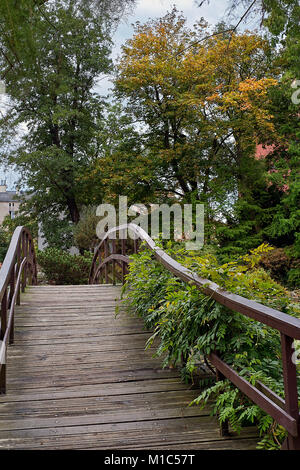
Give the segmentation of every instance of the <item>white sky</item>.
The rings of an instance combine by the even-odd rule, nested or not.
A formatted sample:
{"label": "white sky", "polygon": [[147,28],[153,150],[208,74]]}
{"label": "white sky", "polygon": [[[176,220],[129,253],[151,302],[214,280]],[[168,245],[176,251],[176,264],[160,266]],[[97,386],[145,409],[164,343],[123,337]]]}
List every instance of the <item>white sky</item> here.
{"label": "white sky", "polygon": [[119,26],[116,36],[116,46],[123,42],[132,35],[133,31],[131,24],[136,21],[144,22],[151,18],[160,17],[164,15],[173,8],[174,4],[180,12],[181,10],[188,20],[189,25],[192,26],[202,15],[210,24],[215,24],[224,17],[224,14],[228,4],[228,0],[211,0],[209,4],[206,4],[200,8],[196,6],[196,2],[193,0],[138,0],[133,16],[130,17]]}

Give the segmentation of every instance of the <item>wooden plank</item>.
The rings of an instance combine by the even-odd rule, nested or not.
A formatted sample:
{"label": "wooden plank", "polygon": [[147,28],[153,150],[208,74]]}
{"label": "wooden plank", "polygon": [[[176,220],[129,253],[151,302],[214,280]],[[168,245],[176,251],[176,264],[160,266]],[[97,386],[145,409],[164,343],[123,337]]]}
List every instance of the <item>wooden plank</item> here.
{"label": "wooden plank", "polygon": [[81,367],[93,364],[93,367],[101,362],[107,364],[116,362],[117,363],[131,362],[140,363],[150,362],[159,365],[161,360],[159,359],[154,360],[152,354],[149,350],[139,349],[131,350],[119,351],[112,351],[108,352],[104,351],[97,351],[85,353],[78,352],[74,354],[68,354],[58,362],[57,355],[45,355],[37,354],[28,356],[13,354],[9,357],[8,364],[10,371],[14,371],[19,373],[23,371],[25,372],[43,369],[47,368],[49,372],[52,368],[67,367]]}
{"label": "wooden plank", "polygon": [[[121,358],[115,361],[109,361],[103,364],[101,360],[94,360],[93,356],[91,356],[89,361],[70,363],[65,363],[63,359],[62,362],[56,364],[52,364],[52,366],[44,366],[40,364],[36,367],[34,365],[30,368],[30,362],[24,364],[24,369],[23,366],[23,362],[20,364],[11,364],[10,369],[12,379],[13,378],[17,378],[23,373],[31,377],[38,377],[42,378],[47,375],[49,377],[63,374],[64,372],[66,377],[67,376],[74,373],[74,370],[89,374],[88,373],[93,370],[95,375],[99,373],[104,374],[107,372],[117,370],[143,370],[151,368],[157,370],[157,369],[161,370],[161,361],[158,359],[154,360],[148,357],[137,359],[133,358],[131,359]],[[173,373],[175,370],[166,368],[162,372],[169,373],[170,369]],[[179,372],[175,371],[177,377]]]}
{"label": "wooden plank", "polygon": [[178,381],[178,376],[174,378],[161,378],[138,381],[120,382],[100,384],[65,386],[62,385],[60,388],[52,387],[45,389],[34,389],[36,390],[18,388],[4,396],[0,397],[0,408],[2,403],[49,400],[54,400],[62,398],[83,398],[96,396],[100,397],[113,396],[118,396],[143,393],[147,394],[153,392],[161,392],[170,391],[187,390],[186,385]]}
{"label": "wooden plank", "polygon": [[[216,451],[221,450],[241,450],[241,446],[243,450],[255,450],[257,446],[257,437],[248,439],[222,439],[214,441],[210,440],[207,440],[203,442],[195,441],[197,442],[181,442],[178,446],[178,444],[167,444],[160,445],[159,443],[154,446],[143,446],[142,449],[147,450],[178,450],[182,452],[184,445],[184,449],[199,451],[208,450]],[[94,449],[101,449],[101,447],[94,447]]]}
{"label": "wooden plank", "polygon": [[103,369],[99,368],[96,371],[92,369],[84,370],[77,370],[77,374],[74,374],[74,370],[68,371],[64,374],[60,372],[47,375],[47,373],[36,375],[32,374],[23,376],[14,377],[8,376],[7,385],[8,390],[12,390],[19,387],[28,388],[47,388],[51,386],[60,387],[63,383],[63,386],[77,385],[81,383],[86,384],[107,383],[142,380],[146,380],[158,378],[169,378],[178,377],[177,371],[156,369],[150,366],[137,369],[128,365]]}
{"label": "wooden plank", "polygon": [[[50,319],[45,322],[41,320],[40,325],[37,325],[35,320],[28,320],[18,321],[18,331],[26,331],[27,328],[34,331],[49,331],[53,330],[54,325],[56,331],[63,331],[72,328],[72,330],[78,328],[82,328],[82,321],[78,315],[75,319],[62,316],[59,321],[59,319],[53,320]],[[90,328],[95,327],[111,327],[115,325],[119,327],[125,326],[126,327],[139,327],[139,331],[143,329],[143,322],[141,319],[137,319],[134,321],[130,321],[130,319],[125,319],[120,317],[115,320],[112,312],[110,315],[104,316],[97,315],[92,317],[87,314],[86,319]]]}
{"label": "wooden plank", "polygon": [[0,449],[125,449],[162,448],[182,446],[192,449],[196,446],[222,448],[254,448],[257,439],[256,430],[252,430],[240,437],[233,437],[228,440],[220,437],[217,420],[210,416],[210,409],[188,405],[200,392],[182,383],[176,369],[161,369],[161,359],[152,357],[154,350],[144,350],[146,342],[151,333],[143,330],[143,322],[123,312],[115,319],[116,298],[120,295],[120,288],[109,286],[39,286],[27,288],[16,313],[16,342],[8,349],[8,394],[0,397]]}
{"label": "wooden plank", "polygon": [[232,448],[241,449],[241,439],[246,450],[250,445],[243,443],[251,440],[253,450],[257,441],[256,432],[248,428],[243,431],[241,437],[235,436],[228,438],[222,438],[219,434],[216,422],[213,418],[205,416],[201,418],[201,425],[198,417],[143,421],[112,424],[68,427],[57,428],[55,434],[52,429],[47,428],[34,430],[5,431],[0,442],[0,448],[59,449],[69,448],[74,449],[142,449],[171,447],[182,449],[200,448],[205,449]]}
{"label": "wooden plank", "polygon": [[40,339],[34,342],[22,341],[18,340],[18,342],[13,345],[10,350],[18,351],[22,350],[25,352],[38,351],[42,353],[46,351],[53,353],[62,354],[72,351],[82,351],[86,349],[91,350],[94,348],[98,350],[107,350],[116,349],[120,350],[121,345],[126,349],[143,348],[150,334],[144,331],[143,331],[138,333],[124,334],[104,336],[103,334],[90,336],[89,335],[88,342],[83,338],[78,337],[64,338],[56,338]]}
{"label": "wooden plank", "polygon": [[137,334],[141,330],[138,325],[120,326],[116,322],[116,324],[109,327],[105,327],[91,328],[87,327],[77,328],[73,327],[72,329],[65,328],[56,330],[51,328],[49,329],[35,329],[21,330],[17,328],[15,332],[15,338],[16,342],[20,341],[29,341],[33,343],[36,340],[47,340],[71,338],[86,338],[104,335],[108,336],[112,336],[117,333],[128,334]]}
{"label": "wooden plank", "polygon": [[[59,398],[55,400],[37,400],[24,405],[23,401],[2,403],[0,409],[0,418],[3,424],[5,420],[14,421],[22,420],[28,417],[36,417],[41,418],[55,416],[72,416],[111,413],[120,413],[125,416],[124,409],[134,412],[139,412],[145,409],[149,410],[154,409],[155,411],[162,410],[171,410],[175,408],[184,412],[189,412],[194,416],[210,415],[210,409],[201,409],[197,406],[189,407],[190,402],[197,397],[199,393],[185,390],[173,391],[165,391],[125,395],[105,396],[100,396],[73,398]],[[129,413],[125,414],[129,419]]]}
{"label": "wooden plank", "polygon": [[68,416],[61,416],[57,414],[51,417],[33,416],[29,418],[25,417],[21,419],[6,419],[1,418],[0,427],[0,433],[6,430],[18,430],[32,428],[32,429],[41,428],[55,428],[67,426],[79,426],[95,424],[100,424],[120,422],[141,421],[157,419],[158,420],[168,419],[180,417],[199,416],[199,412],[191,407],[172,407],[152,409],[145,408],[139,409],[128,407],[125,403],[121,410],[109,409],[103,410],[98,414],[92,414],[84,413],[74,416],[69,413]]}
{"label": "wooden plank", "polygon": [[216,433],[217,427],[214,419],[207,416],[203,418],[203,429],[199,428],[199,418],[197,417],[168,419],[164,420],[158,420],[140,421],[91,425],[60,427],[56,429],[47,428],[12,430],[6,430],[1,433],[2,440],[18,439],[45,439],[54,438],[59,440],[64,439],[84,439],[85,436],[95,434],[99,445],[100,438],[102,444],[106,447],[110,447],[113,445],[132,442],[138,437],[141,439],[145,439],[145,443],[161,441],[162,437],[175,432],[182,435],[186,432],[188,440],[193,440],[191,436],[196,434],[199,441],[205,432],[212,431],[215,438],[219,438]]}

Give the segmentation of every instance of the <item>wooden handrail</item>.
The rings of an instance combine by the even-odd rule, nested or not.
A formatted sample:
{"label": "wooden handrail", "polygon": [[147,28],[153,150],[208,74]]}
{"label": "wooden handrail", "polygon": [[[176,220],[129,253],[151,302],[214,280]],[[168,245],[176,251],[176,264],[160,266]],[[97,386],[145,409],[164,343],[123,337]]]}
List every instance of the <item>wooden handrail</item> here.
{"label": "wooden handrail", "polygon": [[37,268],[35,252],[33,240],[29,231],[26,227],[20,226],[15,229],[6,255],[0,271],[0,290],[1,312],[1,321],[0,338],[1,342],[0,351],[0,394],[6,393],[6,357],[8,344],[14,343],[14,318],[15,304],[20,305],[20,291],[24,292],[27,284],[37,284]]}
{"label": "wooden handrail", "polygon": [[[266,387],[259,385],[255,387],[239,375],[215,353],[209,356],[210,361],[218,372],[220,377],[225,376],[253,401],[270,415],[288,431],[288,436],[283,446],[284,449],[300,449],[300,418],[299,414],[296,365],[292,360],[294,339],[300,340],[300,320],[282,312],[222,289],[219,285],[201,277],[176,261],[160,248],[142,228],[134,224],[124,224],[107,231],[95,251],[90,272],[89,283],[94,284],[103,281],[107,283],[111,280],[114,284],[117,277],[123,284],[130,260],[127,251],[129,247],[128,241],[124,237],[120,240],[116,240],[116,233],[129,230],[134,234],[135,238],[131,252],[136,253],[141,239],[153,252],[156,259],[174,275],[183,281],[194,285],[202,292],[226,307],[266,325],[280,332],[281,337],[283,373],[285,396],[284,404],[282,399]],[[109,264],[113,264],[113,272],[109,273]],[[116,270],[116,265],[121,269],[121,273]],[[118,247],[121,243],[120,252],[118,254]]]}

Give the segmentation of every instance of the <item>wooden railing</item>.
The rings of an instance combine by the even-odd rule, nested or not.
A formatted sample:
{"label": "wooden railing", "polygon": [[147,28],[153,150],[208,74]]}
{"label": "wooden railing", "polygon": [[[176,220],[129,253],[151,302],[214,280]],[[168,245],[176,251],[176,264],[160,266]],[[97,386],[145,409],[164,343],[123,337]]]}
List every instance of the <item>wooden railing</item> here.
{"label": "wooden railing", "polygon": [[[214,352],[210,354],[209,359],[216,370],[219,379],[227,378],[255,403],[271,416],[288,431],[288,436],[283,445],[283,449],[300,450],[300,422],[298,400],[296,365],[291,358],[294,352],[293,345],[294,339],[300,340],[300,320],[289,315],[256,302],[226,291],[216,284],[206,279],[201,278],[196,274],[176,261],[160,248],[155,243],[143,229],[134,224],[120,225],[107,232],[95,252],[90,273],[89,284],[95,284],[101,282],[115,284],[118,279],[123,284],[130,260],[128,255],[138,251],[139,241],[144,241],[153,252],[155,258],[177,277],[184,281],[194,285],[204,293],[226,307],[266,325],[280,332],[281,338],[283,374],[285,396],[284,400],[263,384],[259,382],[255,386],[243,378]],[[116,238],[117,234],[129,230],[137,237],[132,244],[129,239]]]}
{"label": "wooden railing", "polygon": [[126,230],[127,230],[127,227],[134,226],[134,231],[137,226],[132,224],[118,227],[106,233],[98,247],[96,248],[93,259],[89,276],[89,284],[110,283],[114,284],[118,281],[124,284],[126,275],[128,272],[128,265],[130,261],[129,256],[130,254],[137,253],[139,244],[139,239],[132,240],[125,238],[109,238],[109,235]]}
{"label": "wooden railing", "polygon": [[20,226],[15,229],[5,258],[0,271],[0,299],[1,303],[0,352],[0,394],[6,393],[6,365],[7,347],[14,342],[14,317],[15,305],[20,305],[20,291],[24,292],[27,284],[37,284],[37,273],[35,251],[32,237],[27,228]]}

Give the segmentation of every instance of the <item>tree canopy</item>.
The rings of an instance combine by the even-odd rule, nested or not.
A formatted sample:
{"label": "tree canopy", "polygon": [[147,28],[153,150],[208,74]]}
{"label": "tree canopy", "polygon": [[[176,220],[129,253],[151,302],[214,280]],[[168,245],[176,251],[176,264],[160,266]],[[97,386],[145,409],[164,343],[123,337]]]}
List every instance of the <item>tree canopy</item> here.
{"label": "tree canopy", "polygon": [[[226,260],[266,242],[285,249],[289,257],[299,257],[299,111],[297,103],[291,99],[299,66],[299,5],[297,0],[244,0],[228,3],[231,20],[212,27],[201,17],[193,27],[188,27],[185,16],[174,8],[163,17],[135,24],[133,36],[123,46],[121,55],[114,66],[111,59],[112,35],[119,20],[134,3],[133,1],[76,0],[20,1],[7,0],[0,5],[1,70],[10,101],[8,109],[0,124],[3,160],[18,167],[29,196],[25,204],[28,215],[39,217],[50,245],[68,247],[74,242],[73,226],[78,224],[82,215],[87,214],[75,234],[84,249],[89,242],[80,236],[94,224],[93,209],[101,202],[117,202],[119,195],[127,196],[130,203],[180,202],[205,204],[206,243],[212,243],[221,259]],[[97,92],[98,79],[108,74],[114,74],[114,98],[109,102]],[[263,27],[260,31],[240,30],[239,25],[254,14]]]}
{"label": "tree canopy", "polygon": [[[248,180],[257,177],[257,168],[261,164],[254,159],[256,141],[276,134],[268,107],[268,91],[277,84],[276,69],[272,64],[272,59],[268,42],[256,34],[249,32],[233,35],[229,44],[224,25],[218,27],[225,29],[223,34],[210,36],[207,23],[200,21],[194,30],[187,28],[185,18],[174,9],[163,18],[136,26],[135,34],[123,48],[123,54],[117,68],[116,87],[118,96],[127,99],[127,112],[143,127],[145,175],[151,167],[160,182],[159,190],[182,197],[186,201],[200,200],[207,203],[207,214],[224,215],[230,206],[232,198],[240,197],[248,191]],[[139,168],[144,164],[141,157]]]}
{"label": "tree canopy", "polygon": [[[69,226],[69,221],[76,224],[80,218],[80,206],[90,202],[85,182],[82,177],[93,160],[98,156],[99,144],[98,140],[99,126],[104,110],[104,100],[93,90],[100,76],[110,72],[112,65],[110,57],[112,28],[127,4],[132,2],[112,2],[120,7],[114,10],[109,2],[101,2],[66,0],[54,0],[41,4],[34,2],[21,2],[16,6],[0,4],[7,14],[3,16],[1,68],[5,70],[4,78],[7,92],[10,96],[11,106],[1,123],[2,135],[6,141],[8,136],[18,142],[3,158],[16,165],[22,176],[22,182],[31,194],[31,198],[27,202],[27,207],[34,211],[45,226]],[[57,221],[57,225],[47,221],[49,217]]]}

